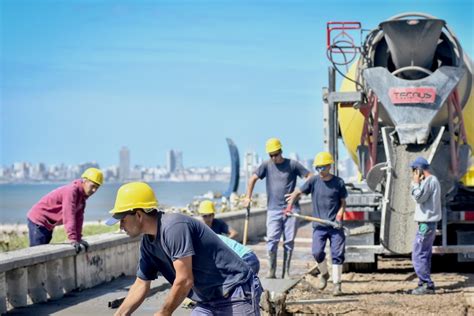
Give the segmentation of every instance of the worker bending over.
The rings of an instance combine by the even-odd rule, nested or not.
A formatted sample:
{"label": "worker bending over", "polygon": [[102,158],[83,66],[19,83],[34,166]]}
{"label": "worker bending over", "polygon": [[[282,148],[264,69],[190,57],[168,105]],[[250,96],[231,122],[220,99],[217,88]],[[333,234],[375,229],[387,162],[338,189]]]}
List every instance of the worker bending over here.
{"label": "worker bending over", "polygon": [[231,238],[236,238],[238,234],[236,230],[226,224],[224,220],[215,218],[215,207],[213,202],[209,200],[205,200],[200,203],[198,211],[206,225],[210,227],[215,233],[219,235],[223,234]]}
{"label": "worker bending over", "polygon": [[187,296],[198,303],[191,315],[260,315],[259,304],[262,288],[259,280],[247,264],[201,221],[180,213],[164,213],[158,210],[158,202],[152,189],[148,184],[141,182],[133,182],[121,186],[117,194],[115,205],[111,212],[114,216],[105,223],[112,225],[120,220],[120,226],[131,238],[143,234],[140,249],[140,257],[135,281],[115,315],[129,315],[139,307],[146,297],[150,289],[150,283],[161,274],[172,286],[161,309],[154,315],[171,315]]}
{"label": "worker bending over", "polygon": [[60,187],[52,191],[40,199],[30,210],[27,215],[27,219],[29,232],[29,242],[30,246],[35,246],[45,244],[49,244],[52,238],[54,228],[59,225],[64,224],[65,230],[68,238],[70,242],[74,247],[77,253],[84,249],[88,249],[88,243],[82,239],[82,231],[86,204],[86,200],[96,192],[103,182],[103,174],[99,169],[93,168],[86,169],[80,179],[75,180],[71,183]]}

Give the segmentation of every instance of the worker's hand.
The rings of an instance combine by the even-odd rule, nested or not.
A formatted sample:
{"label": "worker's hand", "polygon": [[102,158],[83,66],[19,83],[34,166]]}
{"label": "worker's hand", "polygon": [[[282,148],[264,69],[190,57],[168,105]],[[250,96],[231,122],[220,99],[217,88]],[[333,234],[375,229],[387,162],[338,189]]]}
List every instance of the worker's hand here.
{"label": "worker's hand", "polygon": [[241,202],[242,207],[246,208],[250,205],[251,201],[251,199],[250,198],[246,196],[246,197],[243,198]]}
{"label": "worker's hand", "polygon": [[293,193],[285,194],[285,201],[286,201],[288,205],[295,205],[293,204],[297,201],[299,193],[296,191],[291,192]]}
{"label": "worker's hand", "polygon": [[414,169],[413,172],[413,182],[417,184],[419,184],[421,181],[421,173],[419,169]]}
{"label": "worker's hand", "polygon": [[83,246],[85,251],[87,252],[89,248],[89,245],[87,241],[86,240],[82,240],[78,243],[82,244],[80,245]]}
{"label": "worker's hand", "polygon": [[335,228],[339,229],[342,229],[343,224],[344,210],[342,209],[340,209],[337,214],[336,217],[336,221],[337,227]]}
{"label": "worker's hand", "polygon": [[71,244],[75,249],[76,253],[76,254],[80,253],[83,247],[80,242],[76,241],[72,241]]}
{"label": "worker's hand", "polygon": [[154,316],[171,316],[171,314],[162,312],[161,311],[159,312],[154,313]]}

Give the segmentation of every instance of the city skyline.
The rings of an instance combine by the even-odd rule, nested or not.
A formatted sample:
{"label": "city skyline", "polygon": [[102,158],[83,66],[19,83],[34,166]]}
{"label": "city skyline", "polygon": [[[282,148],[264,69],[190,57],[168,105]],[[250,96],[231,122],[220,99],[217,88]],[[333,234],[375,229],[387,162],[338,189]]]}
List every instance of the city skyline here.
{"label": "city skyline", "polygon": [[[55,182],[68,181],[80,177],[87,168],[98,168],[102,170],[105,182],[145,181],[149,182],[162,181],[230,181],[232,166],[195,166],[185,167],[183,163],[183,152],[175,149],[169,150],[166,155],[164,165],[147,166],[138,164],[131,164],[131,151],[123,145],[118,152],[118,160],[117,164],[105,166],[94,161],[77,164],[54,164],[23,162],[15,162],[10,165],[0,165],[0,183],[16,183]],[[239,175],[247,182],[250,176],[264,160],[255,152],[246,152],[242,154]],[[352,160],[347,157],[339,161],[338,166],[340,173],[339,175],[355,179],[357,175],[357,168]],[[309,170],[313,171],[313,159],[303,159],[296,153],[290,153],[287,158],[298,161]]]}
{"label": "city skyline", "polygon": [[[230,163],[224,166],[220,165],[189,166],[185,167],[183,161],[183,152],[179,150],[173,149],[167,150],[163,164],[146,165],[139,163],[132,163],[131,158],[131,152],[126,146],[122,146],[118,152],[118,159],[116,164],[108,165],[103,165],[96,161],[84,162],[77,164],[66,164],[62,162],[57,164],[49,164],[45,162],[19,161],[8,164],[0,165],[1,168],[8,168],[8,167],[21,169],[23,164],[27,164],[42,171],[48,166],[68,166],[66,167],[76,166],[81,174],[86,169],[90,167],[101,168],[117,168],[117,177],[121,180],[128,179],[132,170],[138,168],[161,168],[170,173],[179,172],[183,170],[195,168],[225,168],[230,167]],[[246,170],[249,166],[255,168],[264,161],[257,152],[245,152],[238,158],[243,159],[244,163],[241,167],[242,170]],[[287,158],[299,161],[305,164],[308,159],[301,159],[297,153],[290,153]]]}
{"label": "city skyline", "polygon": [[19,1],[5,0],[0,2],[1,33],[0,128],[0,165],[7,165],[20,161],[75,164],[86,161],[96,161],[103,165],[116,164],[116,149],[125,146],[133,153],[132,162],[146,165],[161,164],[169,148],[177,148],[186,154],[186,165],[229,165],[225,137],[231,138],[242,152],[258,152],[263,158],[265,141],[272,136],[282,139],[284,155],[295,151],[302,157],[312,157],[323,148],[322,132],[322,87],[327,86],[326,21],[361,21],[363,29],[371,29],[390,17],[403,12],[424,12],[445,20],[457,36],[466,53],[473,57],[472,1],[391,1],[382,5],[374,1],[351,2],[343,1],[237,1],[148,1],[118,2],[109,0],[99,1]]}

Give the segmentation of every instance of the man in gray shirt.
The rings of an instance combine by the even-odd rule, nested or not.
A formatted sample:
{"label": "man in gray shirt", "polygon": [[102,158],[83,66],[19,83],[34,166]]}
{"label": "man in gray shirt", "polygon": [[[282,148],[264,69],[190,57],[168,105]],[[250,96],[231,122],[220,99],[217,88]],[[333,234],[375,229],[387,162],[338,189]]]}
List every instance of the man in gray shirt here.
{"label": "man in gray shirt", "polygon": [[[303,178],[309,178],[312,174],[297,161],[284,158],[282,154],[282,146],[280,140],[276,138],[270,138],[266,144],[266,152],[269,154],[270,160],[263,162],[257,169],[250,179],[248,185],[246,197],[243,203],[246,208],[249,205],[255,184],[257,180],[266,178],[267,204],[267,249],[269,264],[269,272],[266,278],[275,278],[277,253],[278,244],[281,236],[283,233],[284,247],[284,251],[282,277],[290,277],[289,270],[296,232],[296,221],[295,217],[288,217],[284,215],[284,211],[287,206],[285,195],[294,191],[298,177]],[[296,202],[293,211],[298,212],[299,206]]]}
{"label": "man in gray shirt", "polygon": [[430,172],[428,160],[418,156],[411,164],[413,176],[411,195],[417,204],[416,206],[414,219],[418,224],[418,230],[416,234],[412,256],[412,260],[415,271],[419,279],[418,287],[410,292],[415,295],[426,294],[434,294],[435,290],[434,282],[431,279],[430,274],[431,266],[432,248],[435,237],[437,222],[441,220],[441,190],[439,180]]}

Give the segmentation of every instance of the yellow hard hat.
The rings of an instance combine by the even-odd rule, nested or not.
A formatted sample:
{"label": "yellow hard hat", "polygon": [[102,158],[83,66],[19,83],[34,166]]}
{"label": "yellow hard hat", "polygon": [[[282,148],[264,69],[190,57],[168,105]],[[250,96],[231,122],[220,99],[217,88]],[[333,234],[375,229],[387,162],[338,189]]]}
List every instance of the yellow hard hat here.
{"label": "yellow hard hat", "polygon": [[103,175],[102,171],[96,168],[87,168],[83,173],[81,177],[89,180],[97,184],[98,185],[102,185],[103,183]]}
{"label": "yellow hard hat", "polygon": [[132,182],[122,185],[119,189],[117,194],[114,208],[109,212],[113,214],[121,213],[136,209],[158,209],[158,202],[152,189],[149,185],[143,182]]}
{"label": "yellow hard hat", "polygon": [[200,203],[199,208],[198,210],[199,214],[213,214],[215,213],[215,209],[214,204],[212,201],[208,200],[205,200]]}
{"label": "yellow hard hat", "polygon": [[269,153],[275,152],[282,149],[282,145],[280,140],[276,138],[271,138],[267,140],[266,145],[266,152]]}
{"label": "yellow hard hat", "polygon": [[313,166],[317,166],[315,167],[329,165],[334,163],[334,160],[332,156],[329,152],[319,152],[315,157],[313,164]]}

